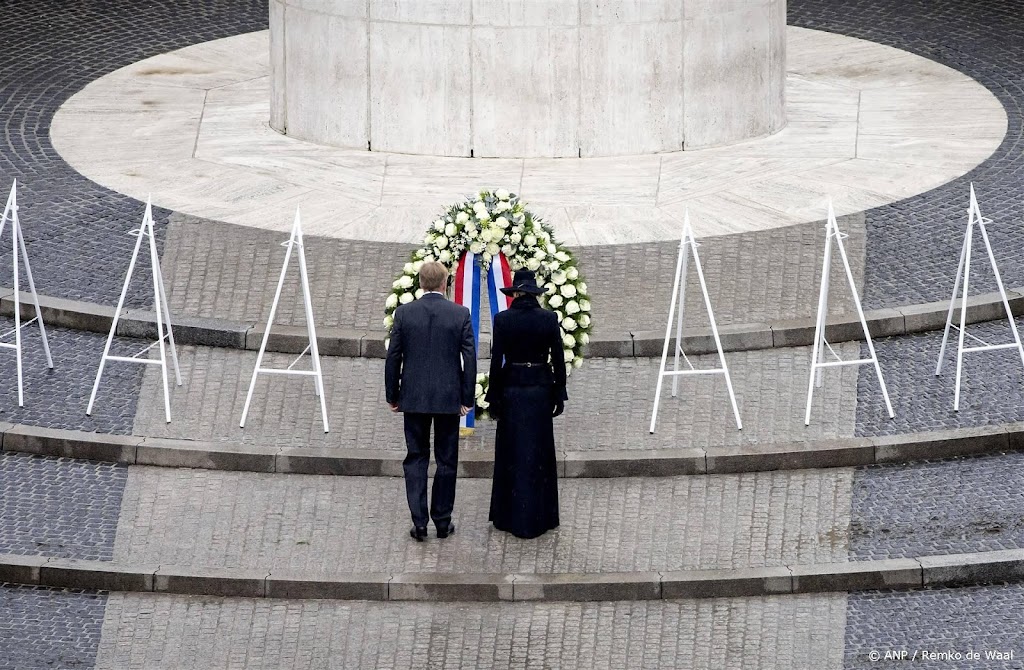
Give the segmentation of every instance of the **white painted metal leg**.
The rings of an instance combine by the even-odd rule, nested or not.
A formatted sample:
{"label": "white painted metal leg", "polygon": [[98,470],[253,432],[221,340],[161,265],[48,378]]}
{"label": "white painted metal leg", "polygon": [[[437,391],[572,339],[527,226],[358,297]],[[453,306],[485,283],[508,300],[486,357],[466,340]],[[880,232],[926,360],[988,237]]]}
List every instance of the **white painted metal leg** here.
{"label": "white painted metal leg", "polygon": [[950,299],[945,326],[935,373],[936,376],[940,375],[942,370],[949,332],[951,327],[957,298],[963,273],[968,244],[968,236],[965,234],[951,299]]}
{"label": "white painted metal leg", "polygon": [[144,225],[141,234],[148,235],[151,260],[151,270],[153,283],[157,329],[160,357],[160,362],[166,422],[170,424],[171,416],[169,394],[169,386],[167,370],[167,355],[164,328],[165,305],[162,296],[159,259],[155,242],[152,220],[148,215],[148,228]]}
{"label": "white painted metal leg", "polygon": [[991,266],[1014,339],[1017,348],[1022,361],[1022,365],[1024,365],[1024,349],[1016,323],[1008,301],[1008,299],[987,233],[984,221],[978,225],[984,242]]}
{"label": "white painted metal leg", "polygon": [[302,234],[301,227],[298,227],[300,280],[302,287],[307,328],[315,385],[315,394],[319,399],[325,434],[329,432],[329,428],[324,387],[323,383],[322,370],[314,319],[311,294],[304,249],[304,240]]}
{"label": "white painted metal leg", "polygon": [[123,308],[130,282],[133,275],[144,236],[148,217],[144,216],[142,225],[137,233],[137,238],[125,279],[102,355],[86,411],[86,415],[91,415],[98,390],[109,354],[111,346]]}
{"label": "white painted metal leg", "polygon": [[[831,201],[828,208],[828,219],[826,227],[826,238],[815,331],[805,413],[805,425],[809,425],[814,388],[821,385],[821,376],[825,367],[853,366],[873,363],[889,416],[894,419],[894,413],[877,356],[864,315],[857,288],[853,276],[843,242],[844,234],[839,230]],[[828,343],[825,334],[829,292],[829,274],[831,270],[832,248],[833,240],[843,264],[846,278],[869,351],[870,357],[847,360],[841,359]],[[837,360],[823,361],[826,347]]]}
{"label": "white painted metal leg", "polygon": [[37,322],[39,326],[45,355],[47,360],[47,364],[50,369],[54,367],[50,349],[36,289],[22,230],[19,221],[16,229],[24,264],[30,292],[33,301]]}
{"label": "white painted metal leg", "polygon": [[[678,254],[672,296],[656,386],[654,406],[649,432],[654,433],[664,377],[673,376],[672,397],[677,395],[679,377],[693,375],[724,374],[738,430],[743,428],[730,375],[725,359],[720,339],[699,257],[698,245],[689,223],[689,217],[687,212]],[[679,370],[679,360],[681,356],[686,359],[682,347],[682,338],[684,319],[685,286],[687,278],[689,252],[692,252],[700,286],[711,326],[721,367],[708,369],[694,369],[687,359],[688,370]],[[674,365],[672,371],[666,371],[669,344],[671,340],[673,322],[676,328],[675,337]]]}
{"label": "white painted metal leg", "polygon": [[20,277],[18,240],[19,221],[18,216],[18,207],[16,203],[16,196],[12,195],[14,202],[12,209],[12,248],[13,276],[16,360],[18,391],[18,406],[22,408],[24,404],[23,381],[22,343],[21,332]]}
{"label": "white painted metal leg", "polygon": [[889,417],[894,419],[894,413],[887,390],[873,343],[866,321],[846,252],[842,237],[836,228],[836,242],[851,291],[852,297],[870,354],[870,359],[873,363]]}
{"label": "white painted metal leg", "polygon": [[962,373],[962,367],[966,326],[967,301],[969,293],[969,282],[971,258],[973,241],[973,224],[970,223],[966,236],[966,251],[963,281],[963,293],[961,302],[960,325],[958,336],[958,347],[956,365],[954,411],[959,411],[959,403]]}
{"label": "white painted metal leg", "polygon": [[[320,401],[321,414],[325,433],[329,430],[326,402],[321,363],[316,335],[308,273],[306,263],[299,210],[297,210],[290,238],[285,244],[286,254],[264,335],[262,339],[239,425],[244,428],[258,375],[262,372],[272,374],[306,376],[313,376],[315,393]],[[280,299],[285,279],[293,251],[297,251],[309,343],[307,350],[311,354],[312,370],[279,369],[262,368],[262,363]],[[305,355],[305,350],[299,358]]]}
{"label": "white painted metal leg", "polygon": [[826,224],[826,238],[822,272],[819,289],[819,295],[815,331],[812,349],[812,355],[805,414],[805,426],[809,425],[816,375],[818,371],[819,358],[823,353],[822,348],[824,336],[824,319],[827,308],[828,284],[828,274],[830,270],[830,259],[833,229],[831,218]]}
{"label": "white painted metal leg", "polygon": [[[688,270],[689,258],[686,252],[686,245],[694,244],[688,227],[684,235],[682,261],[682,268],[680,279],[678,306],[676,325],[676,333],[673,370],[679,373],[679,364],[682,351],[684,318],[685,312],[685,299]],[[677,397],[679,376],[673,376],[672,383],[671,397]]]}
{"label": "white painted metal leg", "polygon": [[650,434],[654,433],[667,360],[668,351],[671,339],[673,322],[679,294],[680,284],[686,241],[686,232],[684,227],[684,232],[681,238],[679,248],[669,314],[667,322],[662,354],[656,386],[653,411],[649,429]]}
{"label": "white painted metal leg", "polygon": [[721,366],[725,379],[738,431],[742,429],[742,423],[730,375],[724,355],[720,337],[713,311],[696,244],[691,232],[691,241],[693,245],[693,255],[703,298],[705,303]]}
{"label": "white painted metal leg", "polygon": [[[176,385],[181,386],[182,382],[179,363],[176,350],[176,344],[174,339],[172,321],[165,286],[162,270],[157,259],[155,267],[158,283],[158,290],[162,306],[162,310],[164,321],[167,327],[167,335],[176,381]],[[151,223],[151,233],[153,232]]]}
{"label": "white painted metal leg", "polygon": [[291,256],[292,250],[295,243],[296,231],[293,224],[292,233],[286,245],[286,253],[267,323],[258,353],[242,414],[239,426],[244,428],[257,377],[260,370],[279,302]]}

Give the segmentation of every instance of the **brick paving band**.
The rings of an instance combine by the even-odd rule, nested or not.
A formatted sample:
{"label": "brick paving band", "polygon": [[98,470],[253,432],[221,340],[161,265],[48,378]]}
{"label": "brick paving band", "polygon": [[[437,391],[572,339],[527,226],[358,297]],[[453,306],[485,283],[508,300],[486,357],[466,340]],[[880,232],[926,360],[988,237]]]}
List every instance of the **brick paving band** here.
{"label": "brick paving band", "polygon": [[[566,413],[556,421],[556,443],[560,449],[578,451],[685,448],[800,441],[854,436],[857,372],[853,367],[830,373],[815,398],[813,424],[807,428],[803,423],[810,348],[790,348],[730,353],[730,369],[746,427],[740,432],[730,423],[729,402],[725,383],[717,377],[683,381],[677,399],[665,394],[655,435],[648,432],[659,361],[651,358],[593,359],[570,376]],[[331,433],[324,434],[310,383],[299,379],[262,378],[258,381],[249,420],[244,431],[238,424],[256,356],[253,352],[199,347],[182,347],[179,356],[184,384],[172,392],[173,422],[164,422],[159,369],[153,367],[146,371],[132,433],[138,435],[285,447],[337,447],[405,451],[401,421],[388,410],[383,396],[383,360],[340,358],[322,359]],[[480,421],[476,435],[463,441],[463,451],[493,450],[494,421]],[[266,358],[265,365],[285,368],[295,357],[278,353]],[[843,355],[853,359],[860,350],[855,343],[834,347]],[[717,357],[692,357],[695,366],[717,366]]]}
{"label": "brick paving band", "polygon": [[221,668],[407,668],[500,669],[529,667],[617,669],[626,668],[690,668],[697,670],[740,667],[755,670],[841,668],[845,595],[828,595],[657,602],[498,604],[435,604],[311,601],[270,601],[254,599],[210,599],[139,594],[111,594],[96,668],[153,670],[200,665]]}

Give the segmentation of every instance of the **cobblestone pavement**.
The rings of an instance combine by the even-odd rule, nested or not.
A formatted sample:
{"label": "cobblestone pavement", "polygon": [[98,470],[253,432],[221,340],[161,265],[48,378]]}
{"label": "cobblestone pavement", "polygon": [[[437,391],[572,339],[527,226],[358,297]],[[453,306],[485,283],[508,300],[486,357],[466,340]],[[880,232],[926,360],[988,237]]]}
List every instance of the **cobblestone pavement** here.
{"label": "cobblestone pavement", "polygon": [[[959,412],[953,412],[956,366],[957,332],[951,331],[941,376],[934,375],[942,338],[941,330],[927,333],[878,340],[875,344],[896,415],[892,421],[887,417],[873,367],[863,365],[859,371],[857,413],[857,435],[876,435],[935,430],[960,427],[1003,424],[1024,421],[1024,364],[1015,349],[964,354]],[[989,343],[1014,342],[1006,320],[968,326],[967,332]],[[1018,319],[1017,329],[1024,334],[1024,319]],[[869,356],[866,345],[862,345],[861,357]],[[968,337],[965,346],[976,346]]]}
{"label": "cobblestone pavement", "polygon": [[[745,430],[736,431],[725,383],[719,376],[682,380],[678,398],[672,399],[666,385],[655,435],[648,433],[659,359],[591,359],[571,375],[565,414],[555,421],[557,445],[566,450],[644,449],[777,442],[853,436],[857,400],[855,388],[858,371],[849,367],[827,372],[824,386],[816,392],[812,426],[803,426],[810,348],[782,348],[727,354]],[[238,427],[256,355],[236,350],[188,347],[179,351],[184,386],[172,392],[173,423],[164,420],[159,369],[147,369],[133,431],[140,435],[300,446],[329,446],[405,450],[401,420],[387,409],[383,394],[383,360],[323,358],[331,432],[325,435],[311,380],[260,377],[245,430]],[[476,435],[464,441],[464,449],[493,449],[494,421],[479,421]],[[295,357],[281,354],[267,356],[268,364],[285,368]],[[860,347],[851,342],[835,348],[848,359],[856,356]],[[717,367],[717,356],[692,357],[697,367]]]}
{"label": "cobblestone pavement", "polygon": [[[890,45],[934,60],[971,76],[989,88],[1006,109],[1009,130],[999,149],[986,161],[966,175],[932,191],[867,212],[867,257],[864,296],[869,307],[936,301],[949,297],[965,229],[969,182],[974,181],[982,212],[999,223],[988,230],[1000,261],[1004,280],[1010,285],[1024,284],[1024,264],[1012,261],[1024,256],[1024,238],[1021,234],[1024,205],[1020,195],[1024,181],[1024,168],[1022,108],[1024,101],[1021,73],[1024,69],[1024,24],[1020,20],[1024,7],[1022,0],[1000,0],[982,3],[964,3],[957,0],[855,0],[838,5],[830,0],[795,0],[788,3],[788,23],[800,27],[825,30]],[[976,291],[994,290],[994,283],[979,272]]]}
{"label": "cobblestone pavement", "polygon": [[[83,431],[130,435],[143,378],[142,366],[114,362],[107,365],[92,416],[87,416],[85,412],[107,335],[57,328],[46,328],[54,365],[52,370],[48,369],[38,328],[33,324],[23,329],[24,407],[18,407],[18,393],[15,351],[7,349],[0,350],[0,421]],[[131,355],[147,346],[148,342],[116,337],[111,350],[112,354]],[[0,318],[0,332],[6,332],[14,328],[13,319]],[[14,342],[12,334],[3,341]]]}
{"label": "cobblestone pavement", "polygon": [[[279,244],[288,234],[274,233],[176,214],[171,216],[163,260],[171,306],[176,314],[260,322],[267,319],[285,255]],[[700,252],[713,308],[719,324],[767,322],[772,320],[814,316],[824,243],[823,224],[804,224],[776,230],[705,239]],[[678,242],[576,248],[592,298],[595,333],[622,336],[629,332],[663,330],[672,292]],[[415,246],[309,237],[306,244],[314,313],[318,325],[370,330],[380,330],[384,300],[396,275]],[[297,325],[305,324],[297,268],[289,273],[277,316],[278,323]],[[858,286],[863,276],[864,215],[841,217],[841,228],[850,235],[846,242]],[[687,294],[687,327],[705,327],[708,321],[695,274],[691,269]],[[838,261],[832,267],[832,313],[850,312],[853,308],[845,293],[845,276]],[[482,319],[485,332],[489,330],[489,318]]]}
{"label": "cobblestone pavement", "polygon": [[854,476],[850,534],[850,555],[857,558],[885,558],[994,550],[1024,547],[1024,454],[1013,454],[902,466],[883,466],[859,468]]}
{"label": "cobblestone pavement", "polygon": [[132,467],[124,496],[113,560],[138,564],[155,562],[214,567],[271,567],[311,575],[383,571],[480,572],[607,572],[739,567],[846,560],[850,469],[771,472],[699,477],[568,480],[560,482],[562,529],[527,542],[492,529],[487,520],[491,482],[483,480],[460,481],[454,517],[459,531],[446,541],[412,542],[408,536],[410,521],[401,478],[282,475]]}
{"label": "cobblestone pavement", "polygon": [[[141,220],[144,204],[101,187],[78,174],[59,157],[49,139],[49,127],[53,114],[66,99],[94,79],[138,60],[191,44],[268,27],[266,0],[233,0],[229,3],[204,0],[91,3],[69,6],[60,0],[24,0],[0,5],[0,24],[7,49],[0,65],[0,124],[4,139],[0,144],[0,187],[5,201],[11,178],[18,178],[20,214],[38,288],[42,293],[75,299],[112,303],[116,300],[135,239],[124,233]],[[0,256],[1,284],[10,286],[10,246]],[[156,209],[157,231],[162,239],[168,212]],[[136,300],[146,302],[145,292],[135,293]],[[148,266],[148,260],[137,270],[142,273]]]}
{"label": "cobblestone pavement", "polygon": [[7,553],[110,561],[127,474],[126,466],[68,459],[55,459],[5,452],[0,455],[0,553]]}
{"label": "cobblestone pavement", "polygon": [[103,593],[27,587],[0,583],[0,670],[40,670],[86,668],[93,667],[99,645],[107,595]]}
{"label": "cobblestone pavement", "polygon": [[[1024,617],[1024,585],[1014,584],[951,589],[945,588],[908,592],[868,592],[850,595],[848,599],[845,642],[845,667],[849,670],[867,670],[871,668],[908,666],[915,669],[934,670],[953,668],[968,670],[1019,670],[1024,667],[1024,645],[1020,633],[1020,624]],[[871,652],[881,653],[908,651],[907,661],[871,661]],[[1013,660],[986,659],[985,652],[1014,652]],[[924,657],[923,652],[959,652],[963,658]],[[978,652],[980,659],[966,658],[969,651]],[[917,651],[917,658],[912,662],[908,661]]]}
{"label": "cobblestone pavement", "polygon": [[842,667],[842,641],[847,597],[836,595],[651,602],[520,604],[438,604],[308,601],[279,601],[158,596],[150,594],[111,594],[96,666],[100,669],[139,670],[188,667],[223,668],[444,668],[448,669],[561,668],[643,668],[787,670],[830,670]]}

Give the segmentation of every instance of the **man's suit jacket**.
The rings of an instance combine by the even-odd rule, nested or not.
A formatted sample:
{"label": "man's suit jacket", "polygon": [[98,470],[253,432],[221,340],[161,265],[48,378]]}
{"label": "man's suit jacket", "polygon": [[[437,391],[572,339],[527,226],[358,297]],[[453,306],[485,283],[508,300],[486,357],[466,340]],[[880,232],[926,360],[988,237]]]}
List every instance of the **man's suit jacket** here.
{"label": "man's suit jacket", "polygon": [[475,403],[476,355],[474,336],[469,310],[453,303],[436,293],[426,293],[419,299],[396,308],[385,368],[386,399],[389,403],[398,405],[400,411],[409,413],[458,414],[461,406],[473,407]]}

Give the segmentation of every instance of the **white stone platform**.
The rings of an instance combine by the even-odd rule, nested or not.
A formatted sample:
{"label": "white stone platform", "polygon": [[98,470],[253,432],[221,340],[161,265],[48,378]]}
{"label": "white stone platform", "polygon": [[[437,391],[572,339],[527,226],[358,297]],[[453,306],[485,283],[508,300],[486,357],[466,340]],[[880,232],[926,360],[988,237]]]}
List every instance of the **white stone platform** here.
{"label": "white stone platform", "polygon": [[503,187],[521,194],[535,212],[552,222],[561,239],[572,246],[677,240],[683,211],[689,207],[698,235],[717,235],[774,228],[824,218],[827,196],[834,198],[838,214],[856,212],[930,190],[968,171],[996,150],[1007,129],[1007,118],[997,99],[979,83],[954,70],[900,50],[834,34],[790,27],[788,31],[787,128],[772,137],[722,148],[631,157],[579,159],[493,159],[439,158],[339,149],[305,143],[278,134],[268,126],[270,104],[268,34],[264,31],[205,43],[141,61],[95,81],[70,99],[54,117],[51,133],[55,147],[74,168],[106,187],[180,212],[265,229],[287,231],[297,206],[301,206],[307,234],[376,241],[419,242],[429,221],[446,206],[479,189]]}

